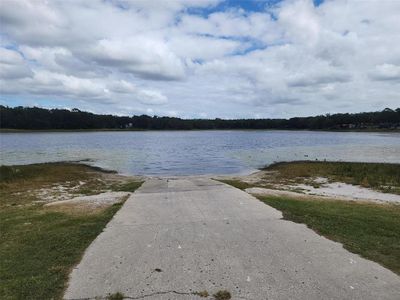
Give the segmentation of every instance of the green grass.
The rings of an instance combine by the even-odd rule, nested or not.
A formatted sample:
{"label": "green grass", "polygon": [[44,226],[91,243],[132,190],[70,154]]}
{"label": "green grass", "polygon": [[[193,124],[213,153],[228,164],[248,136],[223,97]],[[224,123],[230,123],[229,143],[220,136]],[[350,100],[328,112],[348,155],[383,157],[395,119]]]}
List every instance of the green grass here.
{"label": "green grass", "polygon": [[333,181],[338,181],[372,188],[384,192],[400,194],[400,164],[372,163],[338,162],[320,162],[301,161],[297,162],[279,163],[267,167],[263,170],[273,171],[277,171],[277,181],[294,180],[301,178],[322,177],[326,177]]}
{"label": "green grass", "polygon": [[116,204],[99,214],[87,216],[73,216],[63,213],[45,212],[32,208],[17,208],[0,211],[0,216],[2,232],[0,239],[0,261],[2,261],[0,269],[0,299],[44,299],[61,298],[71,267],[78,263],[83,252],[94,238],[99,234],[117,210],[120,208],[121,204]]}
{"label": "green grass", "polygon": [[204,291],[194,292],[193,294],[203,298],[205,298],[209,297],[209,294],[207,290],[202,290]]}
{"label": "green grass", "polygon": [[74,163],[46,163],[44,164],[35,164],[19,166],[0,166],[0,184],[11,183],[20,183],[28,180],[31,183],[47,183],[56,182],[60,179],[69,180],[85,179],[89,177],[88,170],[97,170],[96,168]]}
{"label": "green grass", "polygon": [[[34,191],[57,184],[76,183],[82,180],[96,180],[103,177],[99,170],[83,165],[61,163],[63,164],[43,164],[23,166],[1,167],[0,194],[0,299],[61,299],[64,290],[72,267],[78,263],[84,251],[92,241],[102,230],[122,204],[120,203],[94,213],[77,213],[53,211],[43,208],[42,204],[34,202],[41,199]],[[141,183],[127,182],[130,192]],[[97,189],[102,184],[98,181]]]}
{"label": "green grass", "polygon": [[143,182],[133,181],[128,181],[128,182],[112,185],[111,188],[114,191],[133,192],[142,185]]}
{"label": "green grass", "polygon": [[231,299],[231,295],[229,291],[225,290],[221,290],[217,292],[213,295],[213,296],[215,300],[227,300]]}
{"label": "green grass", "polygon": [[238,180],[231,180],[225,179],[227,180],[218,179],[218,181],[222,182],[235,187],[239,189],[244,190],[248,188],[253,187],[253,186],[245,182]]}
{"label": "green grass", "polygon": [[107,300],[122,300],[126,297],[121,293],[119,292],[112,294],[107,297]]}
{"label": "green grass", "polygon": [[400,275],[400,205],[383,205],[341,201],[311,200],[298,200],[289,198],[275,197],[259,197],[260,200],[273,207],[283,212],[284,218],[298,223],[303,223],[318,233],[332,240],[342,243],[345,249],[358,254],[366,258],[377,262]]}

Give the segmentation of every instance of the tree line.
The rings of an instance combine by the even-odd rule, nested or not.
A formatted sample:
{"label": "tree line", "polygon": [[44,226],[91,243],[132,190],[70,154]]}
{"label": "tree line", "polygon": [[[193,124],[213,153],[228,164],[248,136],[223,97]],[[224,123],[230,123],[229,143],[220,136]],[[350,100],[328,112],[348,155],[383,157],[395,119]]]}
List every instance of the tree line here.
{"label": "tree line", "polygon": [[287,119],[186,119],[171,117],[162,117],[142,115],[129,117],[130,116],[101,115],[74,109],[70,110],[64,109],[47,109],[35,107],[10,107],[0,105],[0,128],[5,129],[48,130],[57,129],[61,130],[82,129],[131,129],[154,130],[166,130],[170,129],[177,130],[222,129],[306,129],[315,130],[378,129],[400,129],[400,107],[394,110],[389,108],[377,112],[345,113],[331,114],[307,117],[298,117]]}

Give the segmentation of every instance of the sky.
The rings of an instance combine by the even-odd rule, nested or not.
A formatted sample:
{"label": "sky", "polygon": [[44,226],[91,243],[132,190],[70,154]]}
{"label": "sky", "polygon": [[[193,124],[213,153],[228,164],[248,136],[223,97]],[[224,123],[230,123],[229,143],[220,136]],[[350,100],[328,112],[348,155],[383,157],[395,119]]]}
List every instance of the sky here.
{"label": "sky", "polygon": [[283,118],[341,112],[373,111],[400,107],[400,0],[314,0],[258,0],[69,0],[0,0],[0,104],[10,106],[36,106],[50,108],[77,108],[97,113],[128,115],[142,114],[191,118]]}

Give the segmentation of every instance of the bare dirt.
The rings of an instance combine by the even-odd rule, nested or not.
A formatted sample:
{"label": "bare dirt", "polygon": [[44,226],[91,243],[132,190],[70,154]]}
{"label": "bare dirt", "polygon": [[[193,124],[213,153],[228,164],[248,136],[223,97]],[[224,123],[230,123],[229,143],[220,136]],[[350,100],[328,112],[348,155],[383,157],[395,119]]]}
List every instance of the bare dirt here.
{"label": "bare dirt", "polygon": [[372,189],[340,182],[331,182],[326,178],[320,177],[316,177],[295,183],[293,181],[277,180],[273,180],[276,172],[268,171],[259,171],[249,175],[239,176],[220,176],[216,179],[231,180],[238,180],[253,186],[244,190],[250,194],[280,196],[313,199],[331,199],[349,201],[362,201],[378,203],[400,203],[400,195],[376,191]]}

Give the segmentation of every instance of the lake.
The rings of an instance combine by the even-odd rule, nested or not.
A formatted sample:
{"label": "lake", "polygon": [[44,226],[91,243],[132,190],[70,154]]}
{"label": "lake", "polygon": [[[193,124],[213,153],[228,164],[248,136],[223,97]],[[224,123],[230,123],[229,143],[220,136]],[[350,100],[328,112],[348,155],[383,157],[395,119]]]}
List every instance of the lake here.
{"label": "lake", "polygon": [[278,161],[309,160],[388,162],[400,163],[400,133],[335,132],[299,131],[227,131],[170,131],[116,132],[44,132],[0,133],[0,143],[1,151],[0,164],[8,165],[63,161],[80,161],[103,168],[115,170],[123,174],[154,175],[188,175],[211,174],[240,174],[249,173],[261,167]]}

